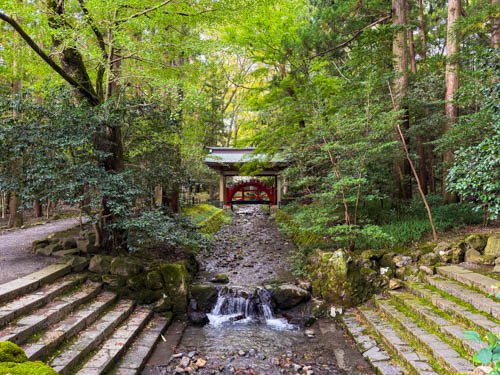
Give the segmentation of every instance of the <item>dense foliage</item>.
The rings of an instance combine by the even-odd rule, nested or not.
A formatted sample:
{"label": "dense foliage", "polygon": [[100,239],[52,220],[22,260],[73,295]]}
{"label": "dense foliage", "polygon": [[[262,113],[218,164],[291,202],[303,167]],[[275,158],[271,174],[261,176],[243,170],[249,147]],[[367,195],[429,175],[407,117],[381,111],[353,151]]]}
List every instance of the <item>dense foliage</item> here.
{"label": "dense foliage", "polygon": [[0,0],[0,27],[2,31],[0,69],[0,196],[9,198],[11,217],[36,203],[63,201],[79,208],[92,218],[100,247],[135,249],[150,238],[163,238],[174,246],[191,245],[191,229],[178,214],[180,196],[202,192],[213,200],[218,185],[217,176],[202,164],[206,146],[255,146],[259,152],[286,155],[291,166],[281,174],[294,223],[308,233],[345,248],[381,247],[414,242],[435,228],[439,231],[498,219],[500,195],[499,61],[497,29],[499,3],[488,0],[468,1],[456,20],[448,18],[447,3],[440,0],[357,1],[353,0],[204,1],[73,0],[24,3]]}

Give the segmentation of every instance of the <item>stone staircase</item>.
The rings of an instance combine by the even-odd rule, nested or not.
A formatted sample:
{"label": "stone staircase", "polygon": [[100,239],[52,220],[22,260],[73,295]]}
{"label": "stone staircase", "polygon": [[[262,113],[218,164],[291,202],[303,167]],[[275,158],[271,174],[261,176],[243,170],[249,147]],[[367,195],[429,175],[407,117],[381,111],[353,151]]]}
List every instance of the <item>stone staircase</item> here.
{"label": "stone staircase", "polygon": [[35,273],[0,286],[0,341],[10,341],[18,345],[24,350],[31,361],[41,360],[47,363],[62,375],[86,375],[115,374],[126,375],[139,374],[150,356],[161,335],[170,323],[170,319],[160,316],[155,316],[149,308],[135,305],[131,300],[119,300],[115,294],[104,290],[101,283],[90,282],[85,274],[70,274],[73,266],[66,264],[55,264]]}
{"label": "stone staircase", "polygon": [[464,330],[474,330],[483,335],[489,331],[500,335],[500,300],[495,297],[499,290],[500,281],[459,266],[444,266],[437,268],[437,275],[427,275],[421,283],[406,282],[405,289],[391,291],[377,296],[367,304],[357,309],[349,311],[344,318],[344,323],[359,348],[377,371],[384,375],[413,374],[432,375],[470,374],[475,368],[471,358],[477,351],[488,344],[467,339],[464,335]]}

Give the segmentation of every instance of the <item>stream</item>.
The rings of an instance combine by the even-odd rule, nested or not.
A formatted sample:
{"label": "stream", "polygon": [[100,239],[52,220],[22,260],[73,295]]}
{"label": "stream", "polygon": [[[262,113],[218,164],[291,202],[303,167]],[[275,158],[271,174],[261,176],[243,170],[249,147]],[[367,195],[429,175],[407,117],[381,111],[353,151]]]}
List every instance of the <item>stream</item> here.
{"label": "stream", "polygon": [[[263,286],[278,281],[295,284],[296,280],[290,271],[289,256],[294,247],[293,243],[281,234],[265,209],[258,206],[241,206],[235,209],[232,224],[224,226],[214,237],[215,247],[199,256],[202,269],[195,283],[208,284],[215,274],[226,274],[230,282],[218,287],[217,302],[208,315],[209,323],[203,326],[188,325],[176,350],[164,373],[229,374],[271,375],[278,374],[374,374],[343,328],[331,319],[320,319],[309,327],[290,323],[288,311],[280,314],[274,310],[270,292]],[[305,303],[293,309],[293,314],[304,315],[310,311],[310,304]]]}

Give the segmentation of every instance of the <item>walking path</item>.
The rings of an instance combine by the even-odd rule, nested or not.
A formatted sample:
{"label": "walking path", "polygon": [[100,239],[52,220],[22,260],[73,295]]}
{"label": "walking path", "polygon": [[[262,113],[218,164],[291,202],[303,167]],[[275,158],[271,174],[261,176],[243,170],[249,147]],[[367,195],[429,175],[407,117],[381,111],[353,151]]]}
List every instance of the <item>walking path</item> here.
{"label": "walking path", "polygon": [[51,223],[13,231],[6,234],[0,235],[0,284],[13,280],[39,270],[55,262],[54,258],[42,256],[38,256],[28,251],[33,241],[42,239],[51,234],[68,229],[78,224],[78,218],[70,218],[61,220]]}

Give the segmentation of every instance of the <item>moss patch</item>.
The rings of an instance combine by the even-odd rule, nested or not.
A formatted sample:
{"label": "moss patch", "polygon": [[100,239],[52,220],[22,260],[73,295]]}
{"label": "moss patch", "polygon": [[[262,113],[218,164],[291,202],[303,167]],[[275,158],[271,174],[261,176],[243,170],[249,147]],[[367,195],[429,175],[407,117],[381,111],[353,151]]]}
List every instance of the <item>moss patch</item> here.
{"label": "moss patch", "polygon": [[28,359],[26,355],[22,349],[18,346],[8,341],[0,342],[0,362],[8,362],[21,363],[27,361]]}
{"label": "moss patch", "polygon": [[187,310],[187,300],[189,293],[189,289],[190,275],[186,267],[183,263],[164,263],[160,265],[160,271],[163,277],[165,294],[169,297],[173,305],[172,311],[176,314],[184,314]]}
{"label": "moss patch", "polygon": [[21,375],[58,375],[58,373],[54,370],[42,362],[36,361],[38,362],[26,362],[22,363],[6,362],[0,362],[0,374]]}

